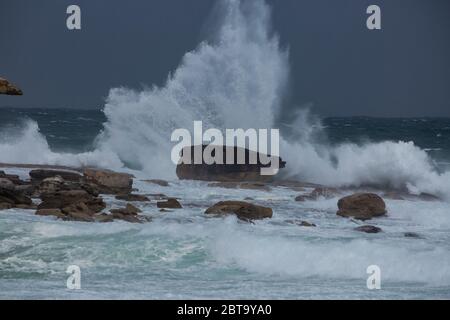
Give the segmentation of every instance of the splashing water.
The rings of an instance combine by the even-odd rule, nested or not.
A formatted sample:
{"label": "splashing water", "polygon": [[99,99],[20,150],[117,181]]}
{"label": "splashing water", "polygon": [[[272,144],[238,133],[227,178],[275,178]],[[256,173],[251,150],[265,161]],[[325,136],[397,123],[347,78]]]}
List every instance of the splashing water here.
{"label": "splashing water", "polygon": [[[36,123],[28,122],[21,136],[14,141],[0,142],[0,162],[25,163],[23,162],[75,165],[98,165],[115,169],[125,166],[142,171],[154,177],[175,178],[175,167],[170,158],[170,152],[173,145],[170,141],[172,130],[179,128],[192,129],[193,121],[202,120],[205,128],[267,128],[278,127],[276,121],[289,79],[289,56],[287,50],[281,49],[277,35],[271,33],[270,8],[262,1],[223,0],[219,3],[222,20],[212,40],[201,43],[196,50],[186,53],[180,65],[168,79],[164,86],[140,91],[123,88],[112,89],[109,94],[104,111],[107,118],[103,131],[96,139],[96,150],[88,153],[74,154],[60,154],[51,151],[44,137],[40,134]],[[349,185],[374,185],[407,188],[413,193],[427,192],[450,198],[450,172],[438,173],[427,153],[410,142],[395,142],[367,143],[363,145],[344,144],[334,147],[316,141],[315,136],[322,126],[316,121],[311,121],[306,111],[292,115],[291,132],[285,135],[281,142],[281,155],[288,162],[287,175],[314,182],[338,186]]]}

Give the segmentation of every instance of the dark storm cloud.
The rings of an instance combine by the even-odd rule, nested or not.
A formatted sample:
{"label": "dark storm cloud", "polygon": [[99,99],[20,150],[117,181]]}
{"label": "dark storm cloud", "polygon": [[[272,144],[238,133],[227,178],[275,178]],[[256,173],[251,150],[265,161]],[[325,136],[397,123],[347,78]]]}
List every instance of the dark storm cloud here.
{"label": "dark storm cloud", "polygon": [[[274,28],[280,35],[283,45],[289,46],[292,70],[289,106],[300,106],[313,103],[315,112],[325,115],[420,116],[450,116],[450,0],[379,0],[375,1],[357,0],[272,0]],[[205,34],[205,28],[214,2],[210,0],[132,0],[128,1],[110,0],[39,0],[0,0],[0,74],[21,86],[25,93],[23,97],[0,97],[0,106],[100,108],[110,88],[122,85],[137,88],[148,85],[164,83],[169,72],[174,70],[185,52],[194,49]],[[82,31],[68,31],[65,26],[66,9],[69,4],[79,4],[82,9]],[[369,4],[378,4],[382,9],[382,31],[370,31],[365,27],[366,9]]]}

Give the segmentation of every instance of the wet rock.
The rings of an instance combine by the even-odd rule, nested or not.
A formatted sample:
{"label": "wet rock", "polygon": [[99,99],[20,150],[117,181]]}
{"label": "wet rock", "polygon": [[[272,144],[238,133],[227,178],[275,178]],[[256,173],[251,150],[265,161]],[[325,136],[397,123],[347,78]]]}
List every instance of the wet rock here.
{"label": "wet rock", "polygon": [[374,226],[368,225],[364,226],[361,226],[354,229],[356,231],[372,234],[374,234],[382,232],[382,229]]}
{"label": "wet rock", "polygon": [[273,212],[271,208],[255,205],[247,202],[237,201],[223,201],[218,203],[206,210],[205,214],[224,215],[235,214],[239,219],[248,220],[257,220],[269,218],[272,218]]}
{"label": "wet rock", "polygon": [[[21,191],[16,189],[15,185],[7,179],[2,178],[0,184],[0,204],[5,203],[11,205],[13,208],[19,205],[32,205],[32,200]],[[8,207],[8,205],[3,205],[3,207]]]}
{"label": "wet rock", "polygon": [[[263,165],[260,159],[262,154],[256,153],[257,163],[255,164],[249,164],[251,158],[255,153],[246,149],[234,147],[223,147],[223,164],[216,164],[208,165],[203,160],[202,164],[194,164],[194,152],[196,148],[201,148],[201,152],[208,146],[205,145],[201,146],[194,146],[183,148],[181,155],[188,153],[191,153],[191,164],[177,164],[176,173],[179,179],[184,180],[218,181],[235,181],[239,182],[246,181],[269,181],[273,180],[274,176],[265,175],[261,175],[261,168],[267,168],[271,165]],[[226,164],[226,158],[228,153],[234,153],[234,164]],[[243,154],[245,157],[245,164],[237,164],[237,158],[238,152]],[[281,158],[276,157],[276,161],[278,161],[280,169],[284,168],[286,164]]]}
{"label": "wet rock", "polygon": [[113,214],[130,215],[137,215],[142,212],[140,209],[131,204],[127,204],[125,208],[113,209],[109,211]]}
{"label": "wet rock", "polygon": [[112,215],[104,214],[99,214],[101,215],[96,215],[94,218],[96,222],[105,223],[109,223],[114,221],[114,217]]}
{"label": "wet rock", "polygon": [[8,190],[14,191],[16,187],[14,183],[10,180],[5,178],[0,178],[0,188]]}
{"label": "wet rock", "polygon": [[88,207],[84,202],[79,202],[67,206],[65,207],[61,210],[64,215],[65,215],[64,220],[78,221],[85,222],[91,222],[95,221],[94,216],[95,212]]}
{"label": "wet rock", "polygon": [[181,209],[182,207],[182,206],[178,200],[174,198],[170,198],[165,201],[163,201],[157,202],[157,206],[158,208],[169,209]]}
{"label": "wet rock", "polygon": [[21,89],[16,86],[12,84],[7,80],[3,78],[0,78],[0,94],[13,95],[23,95],[23,93]]}
{"label": "wet rock", "polygon": [[114,209],[110,210],[111,213],[113,218],[118,220],[122,220],[131,223],[138,223],[151,222],[151,218],[149,217],[144,216],[140,216],[141,210],[131,204],[126,204],[128,205],[124,208]]}
{"label": "wet rock", "polygon": [[97,198],[93,196],[84,190],[69,190],[67,191],[61,191],[54,193],[46,193],[41,195],[42,202],[38,207],[38,209],[61,209],[68,206],[82,202],[93,212],[99,212],[103,210],[106,206],[102,198]]}
{"label": "wet rock", "polygon": [[0,203],[0,210],[7,210],[12,208],[12,204],[11,203],[1,202]]}
{"label": "wet rock", "polygon": [[31,180],[33,184],[40,184],[44,179],[57,177],[58,176],[61,178],[65,181],[78,182],[80,182],[83,177],[82,176],[79,172],[72,171],[66,170],[41,169],[35,169],[37,170],[31,170],[29,173]]}
{"label": "wet rock", "polygon": [[128,174],[123,173],[119,173],[107,170],[97,169],[84,169],[84,177],[86,182],[94,184],[99,188],[100,193],[107,194],[126,194],[131,193],[132,189],[133,181],[133,176]]}
{"label": "wet rock", "polygon": [[38,192],[41,194],[48,193],[55,193],[62,190],[64,185],[65,181],[61,176],[53,176],[55,177],[51,177],[43,179],[40,183],[38,188]]}
{"label": "wet rock", "polygon": [[150,200],[149,198],[143,195],[135,194],[127,194],[125,195],[120,195],[116,196],[116,199],[119,200],[134,202],[149,202]]}
{"label": "wet rock", "polygon": [[416,233],[412,232],[406,232],[405,234],[404,232],[404,237],[408,238],[412,238],[421,239],[422,237],[422,236]]}
{"label": "wet rock", "polygon": [[316,225],[312,223],[306,222],[308,221],[298,220],[287,220],[286,222],[290,224],[292,224],[303,227],[316,227]]}
{"label": "wet rock", "polygon": [[38,209],[35,214],[41,216],[54,216],[58,218],[64,218],[65,216],[60,209]]}
{"label": "wet rock", "polygon": [[163,187],[168,187],[169,185],[169,183],[167,181],[158,179],[152,179],[148,180],[144,180],[144,182],[155,184]]}
{"label": "wet rock", "polygon": [[385,215],[387,212],[385,203],[382,198],[375,194],[369,193],[358,193],[343,198],[338,201],[338,209],[337,215],[344,217],[352,217],[359,220],[367,220]]}

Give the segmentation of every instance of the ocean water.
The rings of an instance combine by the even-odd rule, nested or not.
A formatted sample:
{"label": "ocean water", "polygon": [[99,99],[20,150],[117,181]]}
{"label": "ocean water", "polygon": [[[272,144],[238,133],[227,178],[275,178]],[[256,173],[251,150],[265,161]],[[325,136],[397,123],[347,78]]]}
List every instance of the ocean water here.
{"label": "ocean water", "polygon": [[[0,298],[76,299],[85,298],[145,298],[191,299],[195,298],[352,299],[417,299],[450,299],[450,119],[419,118],[385,119],[363,117],[318,119],[312,110],[300,110],[292,114],[288,123],[278,123],[289,78],[289,51],[280,46],[278,37],[270,27],[271,10],[263,1],[221,0],[218,5],[223,17],[212,37],[184,56],[178,68],[170,73],[165,86],[134,90],[123,87],[111,89],[103,110],[41,109],[0,108],[0,163],[66,165],[73,166],[92,165],[135,174],[135,186],[141,194],[161,193],[180,198],[184,208],[170,213],[160,213],[153,202],[138,205],[153,222],[140,225],[118,222],[108,224],[68,222],[35,216],[33,211],[13,209],[0,212]],[[369,222],[384,229],[382,233],[371,235],[353,231],[359,223],[336,216],[338,198],[301,202],[293,201],[301,192],[281,187],[266,191],[237,190],[208,187],[206,183],[177,180],[170,156],[172,131],[177,128],[191,128],[195,120],[202,120],[205,128],[281,128],[280,153],[287,162],[282,178],[300,180],[353,190],[371,188],[407,191],[412,194],[429,193],[440,197],[439,201],[425,201],[415,198],[400,201],[386,199],[389,215]],[[253,202],[274,208],[274,218],[249,224],[233,218],[207,218],[203,212],[216,201],[242,199],[253,197]],[[73,291],[66,288],[66,268],[77,264],[82,271],[81,290]],[[382,289],[373,291],[367,289],[367,268],[370,264],[381,267]],[[167,188],[149,184],[142,180],[161,177],[171,183]],[[299,227],[286,222],[293,219],[304,220],[317,224],[316,228]],[[28,177],[27,170],[0,166],[0,170]],[[125,204],[107,196],[108,209]],[[418,233],[418,238],[405,238],[405,232]]]}

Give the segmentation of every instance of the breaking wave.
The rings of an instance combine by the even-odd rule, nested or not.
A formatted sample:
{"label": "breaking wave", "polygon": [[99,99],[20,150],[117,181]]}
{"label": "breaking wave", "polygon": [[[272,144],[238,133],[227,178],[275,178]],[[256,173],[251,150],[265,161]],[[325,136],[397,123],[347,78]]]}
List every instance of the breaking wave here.
{"label": "breaking wave", "polygon": [[[28,121],[22,132],[13,139],[10,132],[3,132],[0,142],[0,162],[35,163],[78,165],[97,165],[116,169],[125,166],[155,177],[175,178],[175,167],[170,158],[170,151],[173,145],[170,141],[172,130],[179,128],[192,128],[193,121],[202,120],[205,128],[269,128],[278,127],[277,118],[280,113],[289,80],[289,57],[288,50],[281,48],[278,36],[271,29],[270,7],[262,1],[222,0],[218,4],[222,19],[211,40],[202,42],[194,51],[186,53],[177,69],[168,78],[165,85],[139,91],[123,88],[115,88],[110,91],[104,110],[107,119],[103,132],[96,138],[96,151],[79,154],[52,153],[45,139],[40,133],[36,123]],[[312,121],[306,112],[299,112],[291,123],[289,132],[282,132],[281,152],[288,164],[285,175],[315,182],[338,186],[350,186],[373,185],[406,188],[415,193],[427,192],[449,197],[450,172],[438,173],[429,155],[411,142],[395,142],[389,141],[378,143],[330,145],[316,140],[315,135],[322,130],[319,122]]]}

